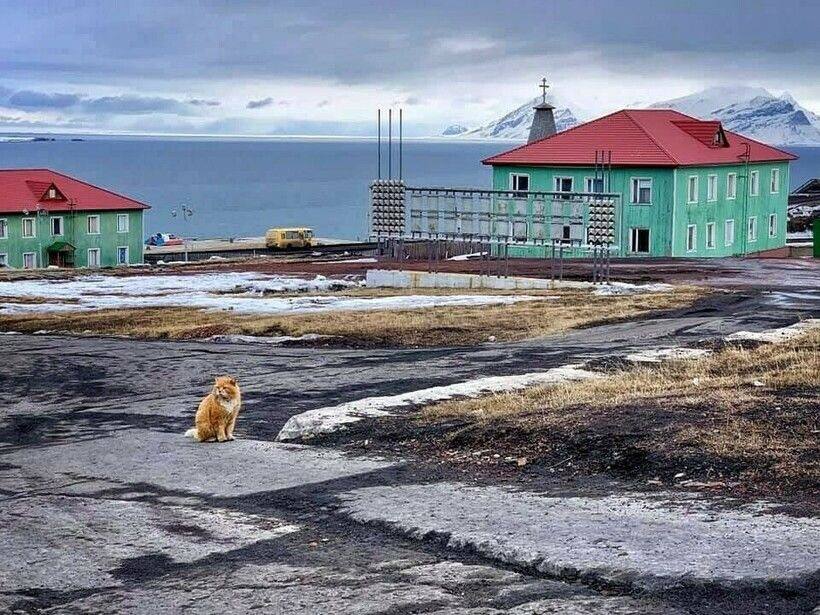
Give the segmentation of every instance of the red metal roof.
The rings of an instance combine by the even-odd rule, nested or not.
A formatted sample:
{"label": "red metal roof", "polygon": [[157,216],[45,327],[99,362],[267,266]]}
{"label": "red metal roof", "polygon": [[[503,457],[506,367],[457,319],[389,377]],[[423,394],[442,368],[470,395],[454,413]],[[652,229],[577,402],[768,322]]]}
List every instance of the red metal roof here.
{"label": "red metal roof", "polygon": [[715,146],[712,142],[715,132],[722,128],[719,122],[699,120],[673,110],[648,109],[644,110],[623,110],[577,126],[551,136],[486,159],[481,162],[490,165],[595,165],[595,151],[612,150],[612,166],[680,166],[737,164],[746,150],[745,143],[749,145],[751,162],[783,161],[797,159],[795,155],[724,129],[727,146]]}
{"label": "red metal roof", "polygon": [[[84,211],[149,209],[148,205],[111,191],[49,169],[0,169],[0,213],[19,213],[25,211],[34,212],[39,208],[50,211]],[[47,199],[48,189],[53,185],[56,189],[57,199]]]}

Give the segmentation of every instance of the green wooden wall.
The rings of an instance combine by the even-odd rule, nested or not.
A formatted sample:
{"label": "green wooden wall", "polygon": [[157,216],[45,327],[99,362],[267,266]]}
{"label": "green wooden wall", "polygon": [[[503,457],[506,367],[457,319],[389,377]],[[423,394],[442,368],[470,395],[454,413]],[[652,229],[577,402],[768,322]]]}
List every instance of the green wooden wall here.
{"label": "green wooden wall", "polygon": [[[610,192],[622,194],[623,214],[616,222],[616,249],[612,255],[627,256],[669,256],[712,257],[751,253],[785,246],[786,215],[789,179],[787,162],[748,165],[748,172],[758,171],[759,188],[757,196],[748,195],[749,188],[744,165],[730,165],[706,167],[652,168],[612,168]],[[510,174],[517,173],[529,175],[531,191],[555,191],[555,177],[572,177],[574,192],[586,192],[585,180],[594,176],[593,167],[550,167],[494,166],[493,171],[493,189],[510,190]],[[652,202],[648,204],[630,204],[632,178],[647,178],[652,180]],[[631,228],[645,228],[650,230],[650,249],[648,254],[634,254],[630,252],[629,240]],[[544,248],[510,246],[510,256],[543,256]],[[687,203],[687,185],[689,176],[698,176],[697,202]],[[727,175],[734,172],[737,177],[736,198],[728,199],[726,195]],[[687,250],[687,229],[691,225],[697,227],[695,250]],[[717,188],[714,200],[707,200],[707,185],[710,174],[716,176]],[[769,189],[772,168],[780,169],[779,189],[775,194]],[[734,220],[734,243],[726,246],[725,227],[726,220]],[[751,242],[747,237],[748,219],[757,218],[757,239]],[[707,247],[707,226],[714,223],[714,247]],[[772,237],[769,233],[769,214],[776,214],[776,231]],[[587,256],[587,249],[577,249],[566,253],[571,256]],[[585,216],[584,225],[589,224]]]}
{"label": "green wooden wall", "polygon": [[[29,252],[37,253],[37,267],[43,267],[48,265],[47,247],[58,241],[68,242],[76,248],[74,254],[74,267],[88,267],[88,248],[100,248],[100,267],[117,266],[117,247],[128,246],[129,264],[141,263],[143,259],[143,211],[103,211],[63,212],[42,216],[25,216],[21,214],[0,214],[0,220],[5,220],[7,224],[7,236],[0,239],[0,254],[6,254],[8,266],[16,268],[23,268],[23,254]],[[87,234],[87,219],[89,215],[98,215],[100,219],[100,234]],[[36,237],[23,237],[23,218],[31,218],[35,219]],[[127,214],[129,218],[128,233],[117,233],[117,214]],[[51,231],[51,221],[53,217],[63,217],[63,235],[54,236]]]}

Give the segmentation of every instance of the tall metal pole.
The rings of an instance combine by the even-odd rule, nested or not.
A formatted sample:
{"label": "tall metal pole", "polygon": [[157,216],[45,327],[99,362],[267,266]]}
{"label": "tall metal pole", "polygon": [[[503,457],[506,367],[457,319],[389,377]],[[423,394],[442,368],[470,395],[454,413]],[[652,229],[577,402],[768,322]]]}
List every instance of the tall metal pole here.
{"label": "tall metal pole", "polygon": [[402,181],[403,167],[403,109],[400,108],[399,111],[399,180]]}
{"label": "tall metal pole", "polygon": [[381,111],[379,108],[377,111],[377,122],[378,126],[377,130],[378,156],[378,169],[377,178],[381,180]]}
{"label": "tall metal pole", "polygon": [[388,112],[388,179],[392,179],[392,107]]}

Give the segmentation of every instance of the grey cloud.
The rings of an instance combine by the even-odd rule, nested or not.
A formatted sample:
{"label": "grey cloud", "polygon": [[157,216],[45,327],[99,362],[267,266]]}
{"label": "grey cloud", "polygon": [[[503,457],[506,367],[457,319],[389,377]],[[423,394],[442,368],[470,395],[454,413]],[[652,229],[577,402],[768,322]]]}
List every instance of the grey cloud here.
{"label": "grey cloud", "polygon": [[[670,54],[676,61],[655,69],[697,76],[704,65],[720,60],[737,76],[739,69],[763,79],[762,70],[778,75],[815,69],[820,40],[814,31],[820,5],[802,0],[782,0],[776,3],[751,3],[740,0],[690,0],[685,4],[648,0],[544,2],[540,0],[457,0],[432,6],[428,3],[390,2],[390,11],[380,10],[369,0],[331,1],[281,0],[275,3],[234,3],[223,0],[199,0],[202,10],[192,11],[185,0],[148,0],[120,5],[115,12],[105,0],[88,0],[57,20],[34,17],[24,3],[9,3],[3,10],[9,36],[0,43],[0,71],[6,74],[59,75],[65,80],[92,75],[124,80],[143,77],[147,79],[276,78],[294,77],[330,80],[335,83],[393,83],[429,79],[431,74],[477,78],[488,73],[488,64],[538,58],[554,66],[580,53],[620,66],[621,61]],[[67,29],[73,33],[72,46],[66,49],[63,34]]]}
{"label": "grey cloud", "polygon": [[246,108],[251,109],[256,109],[263,108],[269,106],[273,104],[273,99],[270,97],[258,100],[252,100],[247,103]]}
{"label": "grey cloud", "polygon": [[53,108],[60,109],[71,107],[77,105],[82,99],[81,95],[62,93],[47,93],[28,90],[22,90],[13,93],[8,100],[8,106],[23,109]]}
{"label": "grey cloud", "polygon": [[318,102],[316,106],[319,108],[323,108],[326,107],[330,105],[330,101],[326,99],[323,100],[319,102]]}
{"label": "grey cloud", "polygon": [[211,107],[220,106],[221,102],[217,100],[201,99],[194,98],[187,100],[187,104],[195,106],[204,106]]}
{"label": "grey cloud", "polygon": [[156,97],[148,97],[132,95],[120,95],[118,96],[109,96],[90,99],[83,101],[83,109],[88,112],[102,114],[142,115],[143,114],[164,113],[180,115],[185,115],[191,113],[186,105],[180,101],[172,98]]}

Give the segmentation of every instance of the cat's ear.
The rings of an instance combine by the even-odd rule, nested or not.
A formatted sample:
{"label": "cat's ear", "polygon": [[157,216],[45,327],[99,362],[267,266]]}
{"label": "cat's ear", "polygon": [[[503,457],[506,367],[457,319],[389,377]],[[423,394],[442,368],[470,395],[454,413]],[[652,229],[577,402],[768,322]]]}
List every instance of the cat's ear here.
{"label": "cat's ear", "polygon": [[228,382],[233,385],[236,385],[236,380],[234,377],[230,376],[228,378]]}

